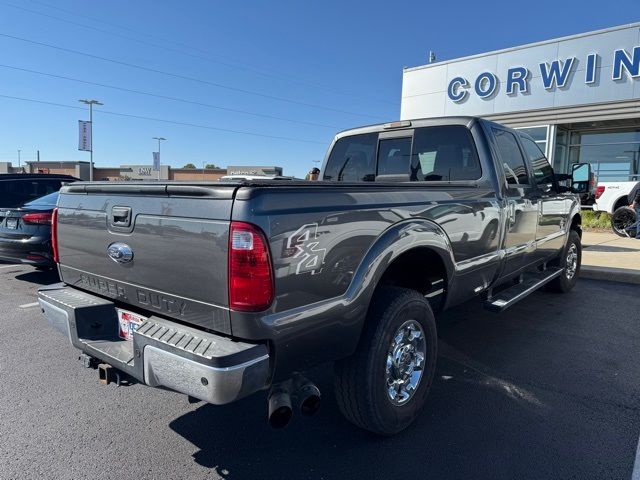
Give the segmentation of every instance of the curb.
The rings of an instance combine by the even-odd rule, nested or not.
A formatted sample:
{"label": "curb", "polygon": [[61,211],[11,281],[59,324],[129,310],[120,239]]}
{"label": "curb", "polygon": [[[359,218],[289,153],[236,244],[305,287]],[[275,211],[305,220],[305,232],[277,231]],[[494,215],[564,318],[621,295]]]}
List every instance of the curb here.
{"label": "curb", "polygon": [[640,270],[635,270],[600,266],[582,265],[580,272],[580,278],[619,282],[635,284],[640,284]]}

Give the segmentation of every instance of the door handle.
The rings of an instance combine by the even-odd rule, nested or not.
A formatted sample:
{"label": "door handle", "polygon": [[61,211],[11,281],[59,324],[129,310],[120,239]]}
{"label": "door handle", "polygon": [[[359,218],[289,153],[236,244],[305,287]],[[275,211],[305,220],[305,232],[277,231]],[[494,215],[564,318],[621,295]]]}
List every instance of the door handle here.
{"label": "door handle", "polygon": [[515,224],[515,215],[516,217],[515,211],[516,211],[515,207],[515,203],[509,203],[507,208],[508,214],[509,225],[512,226]]}

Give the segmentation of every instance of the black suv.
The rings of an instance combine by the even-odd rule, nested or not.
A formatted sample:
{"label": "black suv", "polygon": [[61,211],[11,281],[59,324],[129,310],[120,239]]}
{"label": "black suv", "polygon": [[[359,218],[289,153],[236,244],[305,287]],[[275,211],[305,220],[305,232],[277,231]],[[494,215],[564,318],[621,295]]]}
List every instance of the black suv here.
{"label": "black suv", "polygon": [[34,199],[39,198],[57,191],[65,184],[80,180],[69,175],[44,174],[2,174],[0,177],[0,207],[10,208],[19,206]]}

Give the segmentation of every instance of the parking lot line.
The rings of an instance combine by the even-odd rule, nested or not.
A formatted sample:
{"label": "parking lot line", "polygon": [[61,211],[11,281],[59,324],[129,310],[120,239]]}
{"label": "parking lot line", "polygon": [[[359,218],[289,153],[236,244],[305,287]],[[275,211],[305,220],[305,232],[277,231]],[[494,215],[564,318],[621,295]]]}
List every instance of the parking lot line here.
{"label": "parking lot line", "polygon": [[19,306],[19,308],[23,308],[24,309],[34,307],[39,305],[39,302],[34,302],[32,303],[24,304]]}
{"label": "parking lot line", "polygon": [[20,264],[9,264],[11,265],[6,265],[0,266],[0,269],[15,267],[20,266]]}

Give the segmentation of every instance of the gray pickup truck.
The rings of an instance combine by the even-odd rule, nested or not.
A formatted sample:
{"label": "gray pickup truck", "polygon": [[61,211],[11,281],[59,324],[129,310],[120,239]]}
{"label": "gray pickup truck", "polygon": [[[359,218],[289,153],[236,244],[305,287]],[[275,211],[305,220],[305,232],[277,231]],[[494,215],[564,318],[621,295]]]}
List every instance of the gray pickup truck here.
{"label": "gray pickup truck", "polygon": [[41,288],[38,299],[46,318],[78,348],[84,365],[98,367],[100,382],[120,381],[121,376],[186,394],[190,400],[222,405],[262,390],[269,390],[269,421],[278,428],[287,424],[295,407],[307,416],[317,411],[321,392],[301,374],[320,364],[335,361],[335,392],[341,412],[354,424],[381,435],[395,434],[409,425],[421,410],[433,380],[437,355],[436,313],[480,295],[487,309],[502,311],[541,287],[568,293],[578,279],[581,257],[581,221],[578,194],[588,187],[589,165],[575,164],[572,177],[556,175],[535,142],[526,135],[479,118],[462,117],[397,122],[345,131],[334,137],[318,182],[252,180],[215,183],[75,183],[62,189],[52,227],[54,251],[62,283]]}

